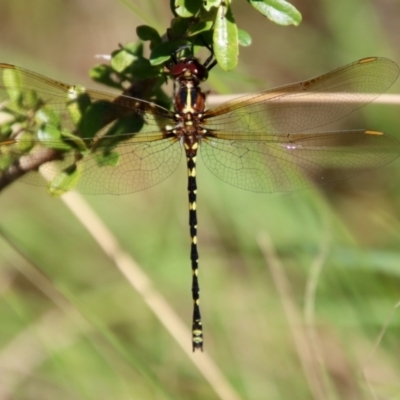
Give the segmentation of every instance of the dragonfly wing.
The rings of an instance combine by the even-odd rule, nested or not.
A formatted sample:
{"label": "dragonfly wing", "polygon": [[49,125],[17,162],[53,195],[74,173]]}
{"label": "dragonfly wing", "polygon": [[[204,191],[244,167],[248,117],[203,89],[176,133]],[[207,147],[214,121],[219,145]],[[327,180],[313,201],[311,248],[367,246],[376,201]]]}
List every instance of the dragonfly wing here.
{"label": "dragonfly wing", "polygon": [[[39,167],[46,177],[53,177],[63,170],[79,170],[79,183],[77,187],[87,193],[103,193],[122,194],[141,190],[160,182],[174,171],[179,162],[181,151],[176,139],[167,134],[166,127],[174,123],[173,116],[171,112],[150,102],[135,98],[90,90],[84,90],[72,85],[62,83],[12,65],[0,64],[0,111],[14,115],[17,122],[19,113],[22,119],[33,112],[39,113],[44,107],[57,115],[56,119],[42,119],[29,139],[14,134],[12,139],[0,141],[0,182],[5,174],[12,176],[12,171],[17,172],[17,177],[23,175],[21,179],[29,183],[40,185],[48,184],[41,174],[34,171]],[[50,126],[61,133],[56,138],[40,135],[41,125],[46,125],[46,133]],[[81,119],[76,121],[76,109],[82,106],[82,102],[74,102],[83,92],[85,107]],[[29,147],[29,153],[14,150]],[[2,156],[7,160],[2,162]],[[29,110],[31,103],[33,110]]]}
{"label": "dragonfly wing", "polygon": [[399,75],[399,68],[396,63],[388,59],[375,57],[360,60],[315,78],[305,81],[237,98],[207,111],[204,116],[205,120],[204,127],[210,131],[222,130],[228,132],[225,137],[230,139],[241,140],[257,140],[258,135],[299,132],[320,127],[343,117],[373,100],[388,89],[392,85]]}
{"label": "dragonfly wing", "polygon": [[[93,194],[127,194],[146,189],[161,182],[172,174],[179,164],[182,150],[176,139],[171,138],[148,142],[128,142],[119,144],[117,148],[117,161],[111,165],[101,165],[98,154],[90,154],[77,161],[72,153],[63,154],[62,159],[42,163],[37,171],[31,171],[22,176],[20,180],[32,184],[42,186],[48,186],[50,181],[60,173],[71,169],[79,171],[79,179],[76,186],[82,193]],[[19,162],[26,163],[33,162],[37,157],[45,159],[48,149],[43,147],[32,154],[24,156]],[[63,187],[59,187],[59,191],[63,192]]]}
{"label": "dragonfly wing", "polygon": [[[209,137],[201,142],[201,155],[204,162],[210,171],[223,181],[239,188],[256,192],[287,192],[312,186],[310,176],[320,184],[351,177],[384,165],[396,159],[400,153],[400,142],[391,136],[372,131],[355,130],[315,133],[292,134],[278,137],[270,135],[269,140],[256,141],[242,140],[228,140]],[[329,174],[329,169],[342,168],[338,176]]]}
{"label": "dragonfly wing", "polygon": [[[68,130],[84,137],[87,132],[73,132],[77,129],[73,114],[77,107],[82,107],[82,103],[74,105],[80,95],[87,96],[87,100],[91,105],[104,106],[96,111],[100,112],[102,120],[97,123],[98,126],[104,126],[117,119],[131,115],[151,115],[158,116],[164,126],[173,117],[171,112],[151,102],[136,98],[94,90],[88,90],[76,85],[71,85],[57,81],[13,65],[0,63],[0,112],[7,109],[9,105],[15,110],[11,100],[17,98],[20,93],[26,96],[25,102],[29,102],[30,98],[35,95],[45,107],[51,108],[61,120],[61,125],[64,130]],[[154,117],[148,124],[154,124],[153,128],[147,129],[146,135],[158,134],[160,130],[160,120],[156,126]]]}

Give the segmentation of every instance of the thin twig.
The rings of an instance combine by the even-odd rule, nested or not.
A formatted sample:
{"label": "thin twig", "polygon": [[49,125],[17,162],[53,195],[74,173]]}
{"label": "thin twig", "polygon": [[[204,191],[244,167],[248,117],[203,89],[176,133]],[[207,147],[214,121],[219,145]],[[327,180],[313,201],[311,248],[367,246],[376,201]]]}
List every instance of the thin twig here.
{"label": "thin twig", "polygon": [[[207,95],[207,106],[214,106],[222,104],[225,102],[233,100],[243,96],[249,95],[249,93],[244,93],[240,94],[220,95]],[[383,94],[378,97],[371,102],[374,104],[400,105],[400,94]],[[324,101],[328,103],[332,102],[332,94],[327,92],[322,95],[321,93],[318,93],[314,100],[315,103],[319,103]],[[283,97],[279,100],[279,104],[288,103],[286,104],[295,103],[303,103],[305,99],[301,97],[295,98],[292,97],[287,99]],[[354,95],[348,96],[350,98],[346,99],[346,93],[341,93],[341,98],[346,102],[358,102],[363,105],[365,101],[362,102],[355,100]],[[307,96],[307,104],[314,102],[311,96]],[[336,96],[339,93],[335,93]]]}
{"label": "thin twig", "polygon": [[61,156],[60,153],[55,150],[48,148],[44,148],[39,151],[31,154],[23,155],[17,160],[8,168],[0,174],[0,191],[27,173],[36,171],[43,165],[49,162],[59,160]]}

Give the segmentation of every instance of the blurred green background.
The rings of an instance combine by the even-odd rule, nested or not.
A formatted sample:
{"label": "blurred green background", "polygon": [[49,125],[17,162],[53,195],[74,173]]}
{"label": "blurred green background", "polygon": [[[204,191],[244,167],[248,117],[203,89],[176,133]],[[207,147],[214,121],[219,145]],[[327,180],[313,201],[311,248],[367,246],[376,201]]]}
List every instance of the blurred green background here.
{"label": "blurred green background", "polygon": [[[0,239],[0,399],[210,399],[219,398],[268,399],[391,399],[400,398],[400,313],[393,309],[399,300],[400,266],[400,160],[362,177],[288,195],[261,195],[229,187],[209,173],[200,160],[198,168],[198,204],[201,300],[205,333],[205,350],[237,393],[237,397],[221,397],[196,368],[200,353],[189,359],[64,204],[48,196],[45,189],[17,183],[0,193],[0,226],[33,264],[28,265],[6,240]],[[237,93],[258,90],[312,77],[365,56],[385,56],[400,64],[400,2],[385,0],[293,1],[304,17],[300,27],[279,27],[259,15],[245,1],[235,1],[232,8],[238,24],[253,36],[253,45],[241,50],[239,68],[233,73],[212,72],[209,87],[213,93]],[[120,43],[136,40],[135,26],[145,23],[158,27],[163,33],[171,18],[168,1],[62,0],[0,0],[0,62],[15,64],[59,80],[100,88],[89,80],[87,71],[98,62],[94,55],[110,53]],[[183,165],[171,178],[149,190],[125,196],[85,196],[88,201],[126,249],[135,258],[190,329],[191,309],[186,169]],[[335,127],[380,129],[400,139],[400,114],[398,105],[371,105]],[[270,240],[266,260],[258,243],[266,234]],[[279,288],[276,272],[289,286],[288,292]],[[314,284],[316,297],[304,294]],[[390,93],[400,92],[400,82],[396,82]],[[384,334],[376,347],[375,343],[383,328]]]}

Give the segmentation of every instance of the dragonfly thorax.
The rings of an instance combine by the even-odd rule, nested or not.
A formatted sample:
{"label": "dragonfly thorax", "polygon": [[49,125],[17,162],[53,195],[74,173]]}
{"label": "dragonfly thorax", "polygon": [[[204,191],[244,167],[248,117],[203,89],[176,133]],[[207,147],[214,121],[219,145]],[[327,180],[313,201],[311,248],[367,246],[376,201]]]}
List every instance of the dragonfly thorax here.
{"label": "dragonfly thorax", "polygon": [[182,59],[174,65],[170,67],[169,72],[174,82],[174,108],[175,114],[184,114],[189,113],[196,114],[203,113],[205,108],[205,95],[199,87],[200,83],[208,77],[208,69],[196,59],[192,57]]}
{"label": "dragonfly thorax", "polygon": [[193,114],[203,114],[205,107],[205,94],[201,90],[199,86],[194,85],[192,81],[182,81],[175,93],[174,104],[175,113],[180,114],[192,113]]}
{"label": "dragonfly thorax", "polygon": [[[200,81],[198,78],[199,71],[205,68],[196,59],[191,59],[184,62],[180,62],[172,68],[176,68],[170,71],[172,75],[173,71],[177,76],[174,97],[175,125],[173,132],[184,144],[186,149],[193,149],[193,145],[199,142],[204,131],[204,129],[201,125],[203,115],[205,108],[205,95],[199,86]],[[197,149],[197,145],[194,147]]]}

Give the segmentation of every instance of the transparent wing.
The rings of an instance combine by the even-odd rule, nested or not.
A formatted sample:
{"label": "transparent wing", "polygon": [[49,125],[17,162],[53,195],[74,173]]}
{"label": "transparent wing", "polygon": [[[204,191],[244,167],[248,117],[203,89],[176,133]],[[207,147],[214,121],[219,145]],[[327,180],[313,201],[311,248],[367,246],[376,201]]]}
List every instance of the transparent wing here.
{"label": "transparent wing", "polygon": [[[76,85],[69,85],[46,77],[13,65],[0,63],[0,111],[7,108],[10,98],[15,97],[21,90],[25,93],[33,92],[37,94],[41,101],[53,110],[60,116],[63,129],[72,131],[76,128],[76,124],[73,119],[73,107],[69,107],[76,97],[83,91],[91,102],[103,105],[102,114],[103,121],[99,121],[99,125],[105,125],[110,121],[123,117],[138,114],[142,115],[146,122],[141,132],[141,140],[145,137],[150,141],[155,134],[155,140],[159,140],[160,129],[169,123],[173,117],[171,112],[153,103],[141,99],[94,90],[88,90]],[[153,116],[151,117],[146,120],[146,116]]]}
{"label": "transparent wing", "polygon": [[[145,189],[159,183],[168,177],[176,170],[181,157],[182,149],[176,139],[172,138],[157,141],[124,143],[119,144],[117,148],[119,160],[117,165],[107,165],[99,166],[97,154],[89,154],[77,162],[72,154],[66,154],[62,160],[49,162],[41,165],[39,173],[30,172],[22,177],[24,182],[42,185],[49,185],[44,177],[53,176],[63,169],[73,165],[79,170],[80,177],[76,187],[83,193],[94,194],[126,194]],[[36,157],[41,156],[37,152]]]}
{"label": "transparent wing", "polygon": [[399,67],[393,61],[383,58],[374,58],[360,60],[315,78],[305,81],[237,98],[207,111],[204,115],[205,119],[204,126],[219,138],[238,140],[263,140],[263,135],[284,135],[320,127],[343,117],[373,100],[390,87],[399,75]]}
{"label": "transparent wing", "polygon": [[[169,111],[152,103],[139,99],[91,90],[84,90],[85,99],[90,102],[84,126],[77,124],[74,115],[80,105],[72,103],[81,92],[78,87],[65,84],[8,64],[0,64],[0,115],[10,110],[17,114],[21,111],[21,117],[26,106],[14,105],[23,102],[35,104],[29,96],[38,97],[44,108],[53,110],[57,116],[57,124],[50,119],[45,128],[49,131],[48,125],[55,124],[53,128],[62,132],[59,139],[52,137],[28,138],[5,139],[0,144],[0,179],[5,178],[1,176],[1,157],[10,159],[15,148],[33,147],[28,154],[20,154],[10,161],[17,162],[19,169],[31,171],[40,167],[40,172],[21,173],[21,180],[35,185],[48,185],[42,175],[53,177],[59,172],[66,169],[79,171],[79,182],[77,186],[84,193],[122,194],[141,190],[161,182],[175,171],[181,156],[181,148],[174,137],[166,133],[165,127],[174,123],[172,115]],[[83,137],[89,131],[96,132],[95,136],[88,138]],[[18,97],[20,92],[24,93],[23,101]],[[9,169],[4,169],[3,174],[10,174]],[[65,146],[73,144],[72,149]],[[77,152],[83,148],[85,152]]]}
{"label": "transparent wing", "polygon": [[[306,134],[290,134],[285,136],[273,137],[269,141],[227,140],[209,137],[203,140],[200,147],[202,159],[209,170],[220,179],[234,186],[247,190],[258,192],[285,192],[311,187],[310,175],[320,184],[354,176],[384,165],[392,161],[400,155],[400,142],[388,135],[383,135],[379,132],[355,130],[356,131],[341,131]],[[329,175],[330,168],[342,168],[339,175]],[[242,132],[239,137],[244,137],[248,132]]]}

